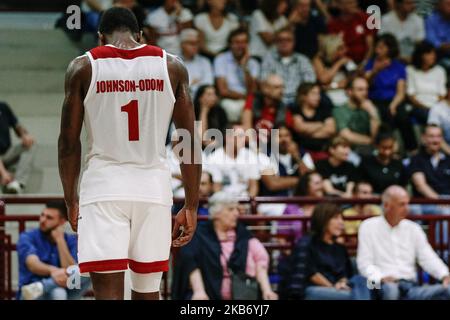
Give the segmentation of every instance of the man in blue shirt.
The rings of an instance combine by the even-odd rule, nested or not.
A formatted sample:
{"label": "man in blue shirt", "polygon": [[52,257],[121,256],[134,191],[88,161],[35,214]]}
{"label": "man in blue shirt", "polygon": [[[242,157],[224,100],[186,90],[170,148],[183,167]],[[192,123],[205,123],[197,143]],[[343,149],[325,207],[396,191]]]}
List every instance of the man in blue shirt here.
{"label": "man in blue shirt", "polygon": [[436,47],[443,54],[447,57],[450,57],[450,0],[438,0],[437,10],[432,13],[425,21],[426,33],[426,39]]}
{"label": "man in blue shirt", "polygon": [[223,99],[221,104],[227,115],[228,120],[232,122],[236,122],[241,120],[241,113],[244,106],[247,95],[257,90],[257,83],[256,79],[259,77],[260,67],[258,62],[254,59],[250,57],[248,44],[249,40],[248,32],[244,29],[240,28],[231,32],[228,38],[229,50],[218,55],[214,61],[214,69],[215,77],[219,94]]}
{"label": "man in blue shirt", "polygon": [[88,287],[90,283],[89,278],[82,277],[80,281],[81,285],[76,289],[76,280],[74,289],[68,289],[67,286],[74,282],[68,277],[80,277],[77,271],[69,276],[69,267],[76,265],[77,249],[77,240],[76,235],[71,235],[64,233],[64,226],[67,221],[67,210],[65,205],[62,201],[48,202],[46,208],[42,211],[39,222],[39,228],[23,232],[20,236],[17,245],[17,249],[19,260],[19,289],[18,298],[27,300],[42,299],[58,300],[77,299],[81,297]]}

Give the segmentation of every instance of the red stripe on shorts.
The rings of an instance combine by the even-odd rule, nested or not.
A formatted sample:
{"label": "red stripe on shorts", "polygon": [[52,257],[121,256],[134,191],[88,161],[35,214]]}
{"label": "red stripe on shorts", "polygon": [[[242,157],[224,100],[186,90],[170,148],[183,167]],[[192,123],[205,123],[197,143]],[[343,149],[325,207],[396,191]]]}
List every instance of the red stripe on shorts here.
{"label": "red stripe on shorts", "polygon": [[117,259],[113,260],[104,260],[88,262],[81,263],[79,264],[80,272],[81,273],[91,272],[112,271],[118,270],[119,271],[126,270],[128,267],[128,259]]}
{"label": "red stripe on shorts", "polygon": [[169,262],[168,260],[162,261],[148,262],[150,263],[138,262],[133,260],[129,260],[129,266],[131,270],[137,273],[144,273],[163,272],[167,272],[169,269]]}

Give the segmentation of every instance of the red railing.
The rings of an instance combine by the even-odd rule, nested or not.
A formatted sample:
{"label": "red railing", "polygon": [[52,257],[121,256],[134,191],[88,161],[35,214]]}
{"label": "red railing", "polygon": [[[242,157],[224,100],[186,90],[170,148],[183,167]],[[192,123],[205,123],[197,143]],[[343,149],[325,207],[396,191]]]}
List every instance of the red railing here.
{"label": "red railing", "polygon": [[[26,223],[40,220],[38,215],[5,215],[5,205],[22,204],[44,204],[49,201],[54,200],[63,200],[58,196],[51,197],[15,196],[3,198],[0,202],[0,299],[10,299],[14,297],[14,292],[12,288],[11,268],[12,262],[12,251],[16,251],[16,244],[12,243],[11,236],[5,233],[5,222],[11,222],[17,223],[19,233],[26,231]],[[251,206],[251,213],[257,213],[257,205],[269,203],[285,203],[308,204],[330,201],[341,204],[373,204],[380,203],[380,198],[362,199],[324,198],[292,197],[257,197],[250,199],[239,199],[243,203],[249,203]],[[450,222],[450,216],[434,215],[420,215],[416,216],[408,216],[409,219],[423,222],[428,228],[427,233],[429,242],[442,258],[445,251],[450,251],[448,243],[444,243],[444,229],[443,222]],[[299,221],[302,225],[302,232],[307,232],[309,228],[309,217],[297,215],[275,216],[264,216],[252,214],[238,217],[240,220],[246,222],[250,225],[261,223],[270,223],[276,221]],[[288,249],[292,248],[293,242],[282,243],[266,241],[264,236],[263,243],[268,251]],[[450,200],[412,199],[411,203],[416,204],[435,204],[450,205]],[[356,248],[357,244],[354,236],[347,236],[346,240],[348,248],[352,253]],[[163,280],[163,287],[162,294],[165,299],[169,296],[169,292],[167,274]],[[353,217],[346,217],[345,220],[365,220],[368,216],[355,216]],[[179,204],[183,203],[184,199],[174,199],[174,203]],[[436,228],[438,227],[440,236],[436,242]],[[207,219],[207,217],[199,216],[199,220]],[[274,235],[269,235],[269,239],[275,239]],[[202,199],[203,204],[207,199]],[[450,232],[449,227],[446,232]],[[447,235],[448,240],[450,235]]]}

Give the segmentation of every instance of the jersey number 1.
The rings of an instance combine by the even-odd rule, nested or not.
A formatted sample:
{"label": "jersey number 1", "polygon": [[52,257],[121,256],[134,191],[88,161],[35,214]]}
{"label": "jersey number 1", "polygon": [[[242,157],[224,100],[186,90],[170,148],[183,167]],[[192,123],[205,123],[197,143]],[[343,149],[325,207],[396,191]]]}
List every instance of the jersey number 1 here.
{"label": "jersey number 1", "polygon": [[128,104],[121,107],[121,112],[126,112],[128,115],[128,127],[129,141],[138,141],[139,139],[139,120],[138,105],[138,101],[136,100],[131,100]]}

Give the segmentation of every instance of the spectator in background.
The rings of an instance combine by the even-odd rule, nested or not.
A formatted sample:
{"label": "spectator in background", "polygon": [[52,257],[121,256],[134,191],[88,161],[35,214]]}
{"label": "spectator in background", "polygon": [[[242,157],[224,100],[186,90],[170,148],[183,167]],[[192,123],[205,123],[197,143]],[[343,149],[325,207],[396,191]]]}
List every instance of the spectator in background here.
{"label": "spectator in background", "polygon": [[[293,196],[303,197],[307,197],[320,198],[324,197],[325,193],[324,185],[322,177],[318,172],[314,171],[308,171],[302,175],[296,188]],[[292,204],[288,204],[283,214],[289,215],[290,214],[299,215],[303,215],[310,218],[316,205],[314,204],[306,204],[302,205]],[[300,222],[279,222],[279,224],[292,224],[301,226]],[[302,235],[301,227],[299,227],[296,236],[297,241]]]}
{"label": "spectator in background", "polygon": [[[35,140],[18,120],[14,113],[6,103],[0,102],[0,179],[0,183],[3,187],[3,193],[22,193],[26,186],[31,171],[33,160],[33,156],[35,152]],[[21,144],[12,145],[10,131],[10,127],[14,130],[17,136],[21,140]],[[14,175],[10,172],[15,168]]]}
{"label": "spectator in background", "polygon": [[258,182],[260,175],[258,164],[258,157],[253,151],[245,147],[246,136],[243,127],[239,124],[230,123],[226,128],[234,130],[227,130],[224,141],[224,146],[216,150],[206,158],[205,163],[208,167],[213,178],[215,192],[222,190],[236,197],[256,196],[258,193]]}
{"label": "spectator in background", "polygon": [[316,12],[311,10],[311,0],[295,0],[292,11],[289,17],[289,22],[294,26],[295,34],[295,51],[304,55],[311,59],[317,54],[319,45],[319,36],[326,33],[326,25],[323,17]]}
{"label": "spectator in background", "polygon": [[373,46],[374,30],[367,29],[367,22],[368,18],[367,14],[359,9],[358,4],[356,0],[337,0],[340,12],[339,16],[332,18],[328,24],[328,32],[332,34],[343,33],[345,43],[348,50],[348,56],[358,64],[363,65],[371,57],[373,50]]}
{"label": "spectator in background", "polygon": [[[371,204],[356,204],[351,207],[344,210],[343,215],[344,217],[365,216],[371,216],[380,215],[382,212],[381,208],[377,205]],[[361,180],[356,183],[353,194],[354,198],[362,199],[373,198],[374,196],[373,189],[371,183],[366,181]],[[362,221],[356,220],[348,220],[344,222],[345,230],[345,235],[357,235],[359,226]]]}
{"label": "spectator in background", "polygon": [[375,138],[374,143],[376,148],[375,153],[362,159],[359,169],[363,180],[370,182],[376,194],[381,194],[385,189],[391,185],[406,185],[406,176],[402,162],[396,158],[396,147],[397,143],[393,133],[389,127],[382,125],[378,133]]}
{"label": "spectator in background", "polygon": [[447,89],[446,99],[440,102],[432,107],[429,113],[428,120],[428,124],[435,124],[441,128],[443,132],[444,139],[442,143],[442,150],[450,157],[450,90]]}
{"label": "spectator in background", "polygon": [[425,125],[427,121],[430,108],[445,98],[447,91],[446,87],[447,79],[446,73],[444,68],[436,64],[437,60],[436,49],[428,42],[425,41],[418,44],[414,51],[412,59],[412,65],[407,67],[407,93],[409,102],[412,104],[413,108],[412,114],[420,124]]}
{"label": "spectator in background", "polygon": [[250,54],[255,57],[258,57],[261,61],[273,45],[276,31],[288,25],[288,21],[284,14],[288,8],[288,4],[287,0],[262,0],[260,8],[254,11],[251,17],[249,26],[250,36]]}
{"label": "spectator in background", "polygon": [[210,221],[199,226],[191,242],[179,250],[175,263],[171,294],[174,300],[183,300],[187,299],[198,300],[232,300],[231,272],[238,274],[242,273],[255,278],[260,286],[263,300],[275,300],[279,298],[271,288],[268,275],[269,256],[262,243],[251,235],[244,224],[238,222],[239,211],[236,198],[225,192],[217,192],[209,200],[209,207]]}
{"label": "spectator in background", "polygon": [[289,28],[283,28],[276,33],[276,50],[273,50],[267,54],[263,60],[261,71],[261,79],[265,79],[270,74],[279,74],[283,79],[285,86],[283,101],[286,105],[293,103],[295,100],[296,92],[299,85],[304,82],[316,82],[316,75],[309,59],[304,55],[294,52],[295,40],[293,31]]}
{"label": "spectator in background", "polygon": [[450,58],[450,0],[438,0],[437,7],[425,20],[426,35],[426,39],[438,50],[440,58]]}
{"label": "spectator in background", "polygon": [[[448,267],[443,263],[430,245],[424,232],[418,224],[406,219],[408,212],[409,196],[405,189],[395,185],[389,187],[383,194],[382,198],[384,214],[378,217],[369,218],[362,223],[359,229],[358,238],[357,265],[360,273],[372,283],[381,285],[381,297],[386,300],[408,299],[413,300],[440,299],[450,299],[450,279]],[[417,282],[417,271],[416,262],[425,271],[433,276],[440,284],[420,286]]]}
{"label": "spectator in background", "polygon": [[199,50],[199,35],[197,30],[193,29],[185,29],[180,33],[181,49],[182,53],[181,56],[184,62],[188,72],[190,84],[189,85],[191,92],[191,96],[195,97],[198,88],[203,85],[214,85],[214,76],[211,62],[206,58],[198,54]]}
{"label": "spectator in background", "polygon": [[308,168],[302,160],[302,156],[298,146],[293,140],[291,131],[284,125],[280,125],[274,128],[279,130],[278,139],[279,150],[278,159],[278,170],[269,174],[265,174],[261,175],[260,186],[260,196],[291,196],[296,186],[298,185],[300,176],[307,172]]}
{"label": "spectator in background", "polygon": [[145,35],[145,25],[145,21],[147,17],[147,10],[136,0],[114,0],[113,5],[117,7],[121,7],[126,8],[132,11],[136,17],[138,24],[139,28],[144,31],[144,37]]}
{"label": "spectator in background", "polygon": [[[424,145],[416,156],[411,157],[408,169],[413,186],[413,192],[415,197],[423,197],[431,199],[438,199],[443,196],[450,196],[450,157],[445,155],[441,149],[443,140],[442,129],[436,125],[430,124],[425,127],[422,137]],[[423,205],[421,208],[422,213],[426,214],[429,213],[433,214],[446,213],[450,213],[448,206]]]}
{"label": "spectator in background", "polygon": [[340,137],[347,140],[356,151],[362,154],[370,154],[373,147],[373,139],[377,133],[380,122],[377,109],[373,103],[368,98],[368,81],[362,76],[355,76],[349,80],[347,87],[348,103],[342,106],[333,109],[333,116],[336,122],[337,131]]}
{"label": "spectator in background", "polygon": [[[360,276],[355,275],[346,247],[335,240],[343,234],[344,227],[344,223],[341,209],[337,205],[329,203],[321,203],[316,206],[311,217],[311,233],[308,244],[304,249],[305,277],[306,284],[305,295],[305,300],[370,300],[370,294],[366,280]],[[295,267],[294,272],[298,272],[298,265],[296,262],[301,260],[300,256],[301,252],[294,250],[293,254]]]}
{"label": "spectator in background", "polygon": [[314,161],[325,159],[328,155],[325,150],[330,138],[334,136],[336,132],[335,122],[332,116],[332,110],[321,102],[320,89],[319,85],[312,83],[303,83],[298,87],[297,96],[297,104],[291,110],[293,117],[293,128],[297,135],[298,141],[300,141],[302,147],[306,152],[310,153]]}
{"label": "spectator in background", "polygon": [[435,8],[436,4],[439,0],[415,0],[416,6],[416,11],[418,15],[425,18],[426,17],[430,15]]}
{"label": "spectator in background", "polygon": [[218,129],[224,136],[228,121],[226,113],[220,105],[216,90],[216,88],[212,85],[204,85],[198,88],[194,101],[195,112],[197,121],[201,121],[200,132],[200,137],[202,137],[202,143],[205,148],[213,142],[210,137],[204,136],[207,130],[212,129]]}
{"label": "spectator in background", "polygon": [[[202,171],[201,178],[199,188],[199,194],[200,198],[209,199],[210,197],[213,193],[213,182],[212,177],[210,173],[206,171]],[[206,216],[210,213],[208,213],[208,208],[207,204],[200,204],[198,210],[198,215],[205,216]]]}
{"label": "spectator in background", "polygon": [[[64,226],[67,221],[67,209],[64,202],[49,202],[41,213],[39,221],[39,228],[27,231],[20,234],[17,246],[17,251],[19,259],[19,289],[18,298],[26,300],[58,300],[77,299],[81,298],[88,288],[90,284],[89,278],[81,277],[81,288],[77,289],[67,289],[67,281],[70,270],[67,268],[76,266],[77,248],[77,240],[76,235],[69,235],[64,232]],[[79,269],[76,271],[79,276]]]}
{"label": "spectator in background", "polygon": [[221,104],[227,114],[228,120],[233,122],[241,120],[241,113],[244,106],[247,95],[256,91],[257,85],[256,79],[259,77],[260,66],[256,60],[250,57],[248,45],[249,37],[246,29],[238,29],[230,32],[228,41],[230,50],[218,55],[214,61],[214,70],[216,78],[216,82],[219,94],[223,99]]}
{"label": "spectator in background", "polygon": [[334,34],[330,35],[323,35],[320,39],[320,48],[319,52],[312,61],[318,80],[327,95],[335,106],[340,106],[347,103],[348,99],[345,93],[345,89],[347,85],[350,74],[356,70],[357,66],[347,55],[347,49],[343,40],[342,34]]}
{"label": "spectator in background", "polygon": [[227,13],[225,8],[226,0],[206,0],[206,12],[201,13],[196,15],[194,19],[194,25],[201,32],[202,36],[201,52],[212,59],[225,49],[230,44],[229,39],[231,32],[239,27],[238,17],[232,13]]}
{"label": "spectator in background", "polygon": [[383,122],[387,123],[394,128],[398,128],[401,134],[406,150],[410,152],[417,150],[417,143],[408,112],[406,110],[404,102],[406,95],[406,66],[397,59],[399,53],[397,40],[390,34],[384,34],[377,39],[374,57],[369,60],[365,67],[366,77],[370,84],[369,97],[376,105]]}
{"label": "spectator in background", "polygon": [[104,11],[112,7],[113,5],[113,0],[83,0],[81,3],[81,9],[85,16],[86,21],[85,22],[86,31],[88,32],[97,33],[101,15],[101,13]]}
{"label": "spectator in background", "polygon": [[282,102],[284,86],[283,79],[278,75],[273,74],[266,76],[268,77],[261,82],[261,93],[250,93],[247,97],[242,116],[242,123],[245,130],[253,128],[257,130],[262,129],[270,130],[274,127],[275,123],[285,122],[287,116],[286,111],[286,107]]}
{"label": "spectator in background", "polygon": [[181,51],[180,46],[180,33],[182,29],[193,27],[193,16],[190,10],[182,6],[179,0],[165,0],[163,5],[148,15],[146,23],[150,26],[157,40],[156,42],[158,46],[164,49],[169,53],[176,55],[180,55]]}
{"label": "spectator in background", "polygon": [[394,10],[391,11],[382,16],[380,34],[384,34],[388,33],[394,35],[399,44],[400,58],[406,62],[411,61],[411,57],[414,49],[415,44],[421,41],[425,38],[425,30],[423,18],[419,16],[415,13],[416,6],[414,0],[394,0]]}
{"label": "spectator in background", "polygon": [[350,145],[348,141],[341,137],[335,137],[331,142],[328,149],[330,156],[328,159],[321,160],[316,163],[316,170],[320,173],[324,180],[324,189],[327,195],[343,197],[351,197],[352,195],[355,184],[359,177],[357,170],[354,165],[347,161],[350,153]]}

